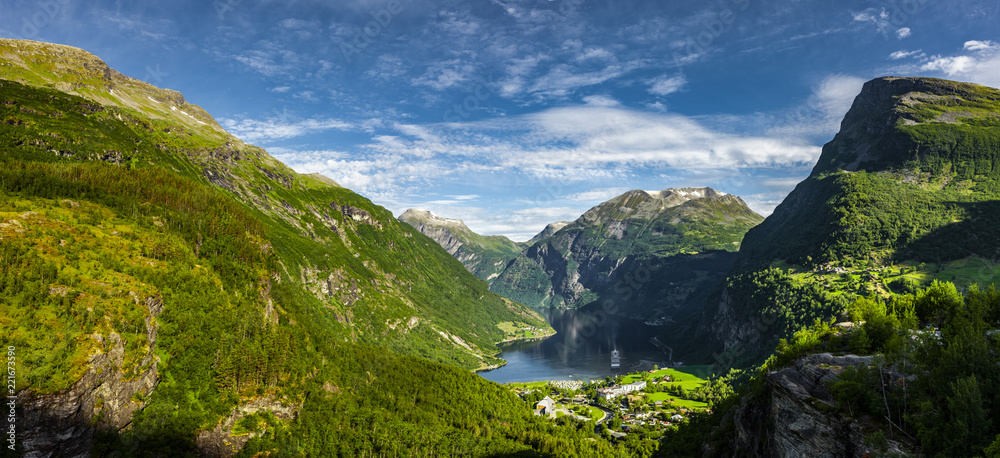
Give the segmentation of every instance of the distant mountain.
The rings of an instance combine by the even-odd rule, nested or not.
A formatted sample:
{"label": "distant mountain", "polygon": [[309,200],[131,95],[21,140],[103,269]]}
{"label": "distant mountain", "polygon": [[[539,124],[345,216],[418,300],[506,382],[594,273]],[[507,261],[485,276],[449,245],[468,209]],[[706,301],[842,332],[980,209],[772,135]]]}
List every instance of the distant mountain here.
{"label": "distant mountain", "polygon": [[459,260],[471,273],[486,281],[492,281],[511,259],[515,258],[525,246],[502,236],[483,236],[471,231],[460,219],[448,219],[437,216],[428,211],[413,209],[409,209],[400,216],[399,220],[411,225],[423,234],[438,242],[447,252]]}
{"label": "distant mountain", "polygon": [[377,205],[323,177],[297,174],[262,150],[232,137],[204,111],[177,94],[117,73],[95,56],[73,47],[0,39],[0,316],[0,332],[17,352],[18,442],[26,454],[101,454],[174,456],[295,453],[299,454],[394,455],[405,449],[433,455],[514,454],[568,446],[582,456],[614,454],[606,443],[588,443],[576,428],[556,428],[536,418],[507,390],[468,372],[499,364],[497,342],[553,332],[538,313],[493,293],[437,244]]}
{"label": "distant mountain", "polygon": [[703,300],[703,291],[710,290],[728,272],[745,232],[762,220],[740,198],[707,188],[685,188],[650,192],[637,190],[628,192],[595,207],[573,222],[542,238],[512,261],[490,286],[492,290],[516,301],[536,307],[581,307],[591,304],[614,304],[614,312],[653,318],[675,318],[690,312],[689,306]]}
{"label": "distant mountain", "polygon": [[[701,358],[723,364],[758,362],[784,337],[816,320],[840,316],[851,297],[911,291],[938,278],[962,285],[993,282],[1000,268],[995,262],[1000,256],[1000,91],[983,86],[935,79],[886,77],[867,82],[844,119],[839,133],[828,143],[810,176],[796,187],[763,223],[746,233],[734,271],[702,317],[699,328]],[[717,344],[707,344],[709,335]]]}
{"label": "distant mountain", "polygon": [[572,223],[568,221],[562,221],[564,222],[559,222],[548,224],[542,231],[527,242],[526,241],[526,245],[529,246],[533,245],[542,240],[547,239],[554,235],[558,231]]}

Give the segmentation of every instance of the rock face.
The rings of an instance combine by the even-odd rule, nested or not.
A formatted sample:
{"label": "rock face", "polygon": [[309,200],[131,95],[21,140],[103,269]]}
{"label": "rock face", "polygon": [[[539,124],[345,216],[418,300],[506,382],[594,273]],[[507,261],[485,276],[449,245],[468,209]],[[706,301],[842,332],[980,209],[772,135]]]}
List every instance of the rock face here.
{"label": "rock face", "polygon": [[525,246],[502,236],[484,236],[476,233],[469,229],[462,220],[443,218],[425,210],[409,209],[401,215],[398,219],[412,226],[425,235],[434,240],[450,254],[460,261],[471,273],[488,282],[494,279],[501,272],[508,262],[517,256]]}
{"label": "rock face", "polygon": [[90,358],[88,372],[67,391],[45,395],[38,395],[29,391],[22,392],[19,401],[22,405],[24,428],[21,438],[26,457],[89,456],[95,432],[99,430],[118,432],[131,424],[133,414],[145,406],[144,398],[150,394],[159,382],[157,366],[158,360],[154,354],[157,332],[156,318],[163,310],[163,301],[157,297],[149,297],[145,303],[149,313],[145,321],[149,350],[141,362],[142,371],[136,376],[127,376],[122,367],[126,349],[119,335],[113,331],[106,337],[99,335],[90,336],[104,347]]}
{"label": "rock face", "polygon": [[668,317],[676,320],[686,304],[697,302],[728,270],[744,233],[762,220],[740,198],[707,188],[684,188],[659,191],[630,191],[592,208],[572,223],[552,225],[536,238],[536,242],[511,262],[491,285],[491,290],[533,307],[580,307],[598,300],[616,302],[613,308],[626,314],[658,319]]}
{"label": "rock face", "polygon": [[277,418],[284,420],[294,420],[298,414],[299,406],[287,406],[279,402],[267,399],[256,399],[233,409],[230,415],[219,423],[214,429],[200,432],[195,443],[204,456],[232,457],[239,453],[250,440],[261,435],[267,431],[261,430],[250,431],[244,434],[234,435],[233,431],[238,421],[249,415],[263,411],[269,411]]}
{"label": "rock face", "polygon": [[[779,309],[795,302],[788,297],[780,304],[765,293],[775,283],[760,287],[747,279],[772,267],[815,272],[815,282],[806,286],[826,292],[836,291],[831,278],[838,274],[831,266],[845,267],[862,274],[862,284],[843,297],[850,298],[859,290],[884,291],[877,280],[868,280],[867,270],[902,264],[996,258],[999,237],[982,216],[996,213],[994,205],[976,201],[993,201],[997,186],[995,164],[1000,163],[1000,145],[995,134],[1000,111],[1000,91],[983,86],[936,79],[885,77],[867,82],[844,118],[839,133],[826,145],[810,176],[798,185],[766,220],[747,232],[724,292],[715,295],[701,318],[693,339],[711,340],[717,354],[744,352],[744,363],[757,363],[767,356],[780,338],[786,337],[804,323],[757,326],[761,332],[744,332],[765,319],[765,310]],[[831,316],[839,311],[817,310],[834,301],[812,299],[806,287],[795,292],[818,315]],[[724,366],[734,358],[722,357]],[[956,200],[955,193],[967,196]]]}
{"label": "rock face", "polygon": [[550,238],[552,236],[560,230],[565,227],[573,223],[568,221],[561,221],[563,222],[552,223],[547,225],[542,231],[527,242],[529,246],[533,245],[540,241]]}
{"label": "rock face", "polygon": [[798,360],[791,366],[768,374],[763,394],[746,398],[736,410],[734,417],[736,436],[733,446],[734,456],[785,457],[865,457],[863,429],[858,422],[834,413],[835,401],[825,386],[846,367],[871,363],[871,357],[835,356],[827,353],[806,356]]}

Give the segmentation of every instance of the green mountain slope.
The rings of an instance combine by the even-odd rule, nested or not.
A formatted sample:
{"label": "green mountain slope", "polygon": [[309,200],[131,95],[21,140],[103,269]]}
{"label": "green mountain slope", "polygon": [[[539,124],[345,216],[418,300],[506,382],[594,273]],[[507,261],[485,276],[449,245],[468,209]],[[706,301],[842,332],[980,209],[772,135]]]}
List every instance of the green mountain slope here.
{"label": "green mountain slope", "polygon": [[536,307],[580,307],[599,302],[617,312],[654,318],[668,317],[675,319],[707,289],[720,280],[729,269],[744,233],[762,219],[748,208],[741,199],[706,188],[688,188],[655,192],[631,191],[593,208],[577,220],[536,243],[511,262],[504,271],[491,285],[492,290],[512,299]]}
{"label": "green mountain slope", "polygon": [[591,443],[586,429],[554,427],[538,420],[509,392],[467,371],[495,362],[496,343],[509,337],[510,322],[548,327],[533,311],[496,295],[431,240],[367,200],[320,177],[298,175],[260,150],[229,136],[206,113],[174,94],[117,74],[96,57],[70,47],[0,39],[0,329],[18,353],[18,399],[25,428],[20,440],[40,453],[149,453],[168,456],[278,450],[301,454],[478,455],[564,450],[588,454],[616,454],[603,442]]}
{"label": "green mountain slope", "polygon": [[999,268],[995,263],[1000,245],[1000,203],[1000,91],[983,86],[926,78],[880,78],[867,83],[843,121],[841,131],[825,148],[814,170],[763,223],[747,233],[733,274],[702,321],[701,330],[717,339],[715,362],[729,364],[761,359],[783,337],[816,320],[838,316],[854,296],[910,292],[936,278],[963,284],[990,282]]}
{"label": "green mountain slope", "polygon": [[435,240],[450,254],[460,261],[474,275],[487,282],[491,281],[501,272],[508,262],[517,256],[525,246],[502,236],[483,236],[472,231],[460,220],[443,218],[435,215],[428,211],[410,209],[400,215],[399,220],[411,225],[423,234]]}

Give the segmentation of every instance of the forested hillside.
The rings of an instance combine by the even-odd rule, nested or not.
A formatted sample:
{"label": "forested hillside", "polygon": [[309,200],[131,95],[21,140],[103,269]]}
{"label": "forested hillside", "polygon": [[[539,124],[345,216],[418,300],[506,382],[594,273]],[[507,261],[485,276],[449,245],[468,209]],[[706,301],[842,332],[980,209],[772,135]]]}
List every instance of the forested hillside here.
{"label": "forested hillside", "polygon": [[3,40],[0,49],[0,258],[0,327],[17,353],[19,409],[23,422],[19,445],[39,453],[151,454],[171,456],[289,451],[295,454],[324,454],[488,455],[517,453],[622,454],[605,442],[585,441],[593,432],[573,426],[555,426],[531,417],[530,409],[510,393],[467,370],[495,363],[496,346],[514,322],[548,328],[535,312],[495,295],[434,242],[367,200],[323,178],[296,174],[260,150],[233,139],[205,113],[176,94],[124,77],[83,51],[61,46]]}
{"label": "forested hillside", "polygon": [[468,270],[482,280],[489,282],[498,276],[512,259],[518,256],[527,244],[517,243],[503,236],[483,236],[472,231],[460,220],[443,218],[428,211],[410,209],[400,215],[399,220],[411,225],[424,234],[438,242],[444,249],[465,265]]}
{"label": "forested hillside", "polygon": [[727,364],[743,364],[766,357],[778,340],[819,319],[842,317],[853,297],[911,292],[937,279],[966,284],[991,281],[998,269],[995,261],[1000,245],[996,207],[1000,194],[1000,91],[982,86],[925,78],[882,78],[867,83],[842,123],[842,130],[826,147],[811,175],[801,183],[763,223],[747,232],[733,273],[703,316],[700,331],[713,336],[718,344],[700,356]]}
{"label": "forested hillside", "polygon": [[605,311],[667,322],[685,319],[706,297],[729,271],[745,232],[762,220],[740,198],[707,188],[685,188],[651,192],[631,191],[594,207],[572,223],[564,225],[550,235],[537,241],[512,261],[491,285],[491,290],[517,301],[536,307],[604,307]]}

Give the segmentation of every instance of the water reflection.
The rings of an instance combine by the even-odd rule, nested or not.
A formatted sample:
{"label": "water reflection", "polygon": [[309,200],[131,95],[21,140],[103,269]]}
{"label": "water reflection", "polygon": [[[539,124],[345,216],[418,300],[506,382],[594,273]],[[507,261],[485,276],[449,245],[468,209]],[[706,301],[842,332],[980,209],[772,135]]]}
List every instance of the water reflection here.
{"label": "water reflection", "polygon": [[621,352],[622,372],[626,371],[643,360],[661,363],[667,359],[665,354],[650,343],[650,339],[656,335],[660,328],[645,325],[641,321],[618,317],[610,317],[602,313],[593,313],[571,310],[554,310],[546,313],[546,318],[556,331],[556,335],[540,342],[522,342],[503,347],[502,357],[509,362],[506,366],[492,371],[480,373],[483,377],[501,383],[552,380],[585,380],[601,378],[614,374],[610,367],[611,351],[617,348]]}

